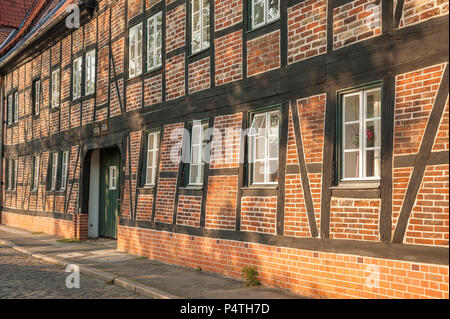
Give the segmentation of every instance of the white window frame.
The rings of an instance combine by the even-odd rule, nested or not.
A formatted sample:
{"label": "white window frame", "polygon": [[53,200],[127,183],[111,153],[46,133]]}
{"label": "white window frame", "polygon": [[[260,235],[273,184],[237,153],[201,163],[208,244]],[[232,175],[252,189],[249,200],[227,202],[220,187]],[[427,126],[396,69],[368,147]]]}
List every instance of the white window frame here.
{"label": "white window frame", "polygon": [[117,190],[117,166],[109,166],[109,190]]}
{"label": "white window frame", "polygon": [[7,190],[12,190],[12,173],[13,169],[12,168],[12,164],[13,160],[11,159],[9,159],[8,162],[8,181]]}
{"label": "white window frame", "polygon": [[[270,0],[250,0],[251,2],[251,28],[252,30],[263,26],[279,19],[280,17],[280,1],[282,0],[278,0],[278,12],[277,16],[270,18],[269,17],[268,9]],[[254,16],[256,3],[260,3],[261,1],[264,5],[264,21],[258,24],[254,24]]]}
{"label": "white window frame", "polygon": [[[204,0],[191,0],[191,55],[205,50],[210,47],[211,38],[210,37],[210,27],[211,5],[211,0],[205,0],[208,1],[208,6],[207,10],[204,6]],[[200,44],[197,50],[194,49],[194,44],[193,40],[196,34],[200,33],[199,34]],[[200,29],[198,30],[194,30],[194,20],[197,13],[199,15],[199,19]],[[204,38],[204,31],[206,30],[209,37],[209,40],[206,42]],[[198,5],[199,11],[194,11],[194,3],[198,1]],[[204,15],[206,14],[208,15],[206,20],[208,24],[204,25]]]}
{"label": "white window frame", "polygon": [[13,185],[14,185],[13,189],[14,191],[17,187],[18,171],[18,159],[15,159],[13,160],[14,164],[14,176]]}
{"label": "white window frame", "polygon": [[[281,115],[281,111],[278,109],[274,109],[264,112],[254,113],[251,124],[251,128],[248,135],[249,137],[249,162],[251,165],[251,177],[250,184],[253,185],[268,185],[266,184],[274,185],[278,184],[278,181],[273,182],[269,181],[270,171],[270,162],[276,160],[278,164],[277,170],[279,167],[279,155],[280,137]],[[253,128],[253,122],[256,118],[264,116],[265,125],[264,134],[264,157],[262,160],[256,158],[256,139],[260,138],[260,132],[254,132]],[[256,162],[264,162],[264,182],[255,182],[255,176]],[[279,121],[278,125],[278,129],[276,134],[271,134],[269,119],[271,114],[278,114]],[[270,157],[269,146],[270,148],[270,137],[276,136],[278,140],[278,151],[276,157]]]}
{"label": "white window frame", "polygon": [[17,90],[14,94],[14,106],[13,119],[13,123],[17,123],[18,122],[19,114],[19,96]]}
{"label": "white window frame", "polygon": [[95,80],[96,70],[95,72],[96,64],[95,66],[96,53],[95,49],[92,50],[86,53],[85,75],[85,95],[89,95],[94,93],[95,91]]}
{"label": "white window frame", "polygon": [[[158,68],[162,66],[162,11],[150,17],[147,21],[147,70],[150,71]],[[153,41],[150,41],[150,34],[151,36],[150,28],[153,27]],[[161,18],[160,23],[158,23],[158,18]],[[153,60],[150,56],[152,52],[153,56]],[[158,34],[158,27],[160,28],[160,32]],[[158,57],[160,61],[158,64]],[[152,61],[153,65],[150,65]]]}
{"label": "white window frame", "polygon": [[60,86],[60,69],[58,68],[52,72],[52,102],[52,108],[58,107],[59,106]]}
{"label": "white window frame", "polygon": [[[142,46],[143,48],[142,41],[142,30],[143,26],[142,22],[134,26],[129,29],[129,55],[128,74],[130,78],[141,75],[142,73]],[[135,67],[132,70],[132,64]],[[138,39],[140,35],[140,40]],[[134,50],[133,48],[134,45]]]}
{"label": "white window frame", "polygon": [[[159,154],[160,132],[152,132],[148,134],[147,141],[147,152],[146,175],[146,179],[145,186],[151,186],[155,185],[157,167]],[[150,141],[152,137],[154,142],[153,144],[154,148],[152,150],[150,147],[151,144]],[[149,176],[149,169],[151,173],[151,176]]]}
{"label": "white window frame", "polygon": [[67,151],[63,151],[62,154],[61,170],[61,174],[60,189],[63,190],[66,188],[66,184],[68,168],[68,158],[69,152]]}
{"label": "white window frame", "polygon": [[32,189],[33,191],[37,190],[38,186],[39,178],[39,163],[40,159],[39,156],[34,156],[33,159],[33,165],[34,163],[33,170],[34,168],[33,177],[33,185]]}
{"label": "white window frame", "polygon": [[72,94],[72,100],[75,100],[80,98],[82,93],[81,94],[82,86],[82,57],[77,57],[73,62],[73,73]]}
{"label": "white window frame", "polygon": [[58,165],[58,152],[54,152],[53,154],[52,152],[52,169],[51,174],[52,172],[51,179],[51,185],[50,189],[53,190],[57,189],[56,188],[57,177]]}
{"label": "white window frame", "polygon": [[[367,171],[366,151],[376,150],[381,157],[381,112],[382,96],[381,87],[375,87],[361,90],[357,92],[345,94],[342,95],[342,118],[341,127],[342,137],[341,141],[342,149],[342,154],[341,158],[342,164],[342,176],[341,181],[366,181],[364,180],[373,181],[380,180],[381,158],[378,159],[379,165],[374,165],[375,176],[366,177]],[[349,178],[345,177],[345,153],[355,152],[359,151],[359,177],[355,177]],[[349,149],[345,149],[345,124],[356,124],[357,122],[359,126],[359,148]],[[351,96],[359,96],[359,120],[345,122],[345,98]],[[378,117],[371,118],[367,119],[367,94],[378,91],[380,94],[380,113]],[[373,134],[378,134],[379,145],[372,147],[366,147],[366,141],[367,123],[372,121],[379,121],[379,130]]]}
{"label": "white window frame", "polygon": [[34,91],[35,89],[34,95],[35,93],[34,100],[34,106],[33,104],[34,111],[34,115],[38,115],[40,113],[41,97],[41,83],[40,79],[39,79],[34,82]]}
{"label": "white window frame", "polygon": [[[203,185],[204,173],[205,160],[204,155],[204,150],[205,152],[207,142],[204,139],[204,134],[208,127],[208,122],[195,121],[192,125],[191,136],[190,162],[189,169],[189,181],[188,185],[197,186]],[[192,179],[193,175],[192,174],[192,169],[194,166],[198,167],[198,174],[195,180]],[[198,147],[197,156],[200,162],[194,162],[194,150],[193,152],[194,147]],[[194,130],[199,129],[198,139],[194,141]]]}
{"label": "white window frame", "polygon": [[13,94],[10,94],[8,97],[8,124],[12,124],[13,122]]}

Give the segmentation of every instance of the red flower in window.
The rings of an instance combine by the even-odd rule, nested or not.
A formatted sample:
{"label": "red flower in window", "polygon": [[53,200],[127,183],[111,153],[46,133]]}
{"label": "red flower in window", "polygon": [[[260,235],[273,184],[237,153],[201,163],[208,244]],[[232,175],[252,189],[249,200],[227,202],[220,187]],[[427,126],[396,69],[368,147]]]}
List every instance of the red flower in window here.
{"label": "red flower in window", "polygon": [[369,140],[373,138],[374,136],[373,131],[372,133],[371,129],[367,129],[367,133],[366,131],[367,135],[367,139]]}

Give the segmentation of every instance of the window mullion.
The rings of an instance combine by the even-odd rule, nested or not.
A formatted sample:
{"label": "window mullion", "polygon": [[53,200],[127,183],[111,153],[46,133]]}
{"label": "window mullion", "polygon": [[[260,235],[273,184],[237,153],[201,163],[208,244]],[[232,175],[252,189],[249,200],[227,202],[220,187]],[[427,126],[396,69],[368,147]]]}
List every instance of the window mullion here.
{"label": "window mullion", "polygon": [[360,93],[360,120],[361,118],[360,125],[360,179],[364,179],[366,174],[365,175],[366,170],[365,168],[366,164],[365,159],[365,151],[366,141],[364,132],[365,132],[366,123],[365,122],[366,112],[365,101],[366,103],[365,95],[364,91]]}

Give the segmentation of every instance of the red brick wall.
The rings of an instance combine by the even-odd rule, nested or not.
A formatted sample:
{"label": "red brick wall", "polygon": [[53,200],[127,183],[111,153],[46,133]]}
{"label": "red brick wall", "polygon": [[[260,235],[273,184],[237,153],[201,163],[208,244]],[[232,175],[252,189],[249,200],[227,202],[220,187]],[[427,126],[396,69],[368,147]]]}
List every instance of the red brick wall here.
{"label": "red brick wall", "polygon": [[166,82],[166,100],[174,99],[185,95],[185,54],[183,53],[166,60],[166,74],[165,78]]}
{"label": "red brick wall", "polygon": [[211,161],[210,168],[213,169],[237,167],[239,166],[239,162],[241,139],[241,132],[243,116],[241,112],[233,114],[216,117],[214,121],[214,134],[211,149]]}
{"label": "red brick wall", "polygon": [[434,143],[432,151],[440,151],[449,150],[449,143],[450,139],[449,132],[449,101],[447,98],[446,108],[445,106],[444,112],[442,116],[438,130]]}
{"label": "red brick wall", "polygon": [[74,219],[73,221],[37,216],[18,214],[2,212],[2,223],[10,226],[23,228],[35,232],[43,232],[47,234],[59,236],[67,238],[87,239],[88,220],[87,215],[74,215]]}
{"label": "red brick wall", "polygon": [[128,0],[128,18],[129,20],[141,13],[142,13],[143,9],[143,0]]}
{"label": "red brick wall", "polygon": [[185,30],[186,20],[185,3],[166,12],[166,52],[169,52],[185,45]]}
{"label": "red brick wall", "polygon": [[216,85],[222,85],[237,80],[242,79],[243,58],[242,31],[240,30],[226,35],[220,38],[215,39],[215,79]]}
{"label": "red brick wall", "polygon": [[261,196],[246,196],[242,197],[241,212],[241,230],[244,231],[257,232],[275,234],[276,232],[277,199],[276,196],[267,197]]}
{"label": "red brick wall", "polygon": [[307,215],[300,174],[286,174],[285,191],[284,221],[284,235],[288,236],[303,237],[311,237],[309,222]]}
{"label": "red brick wall", "polygon": [[379,220],[380,200],[350,199],[332,198],[331,202],[330,219],[330,238],[339,239],[347,239],[371,241],[375,241],[379,240]]}
{"label": "red brick wall", "polygon": [[399,261],[353,255],[319,252],[290,248],[285,248],[259,244],[193,236],[160,231],[119,226],[118,249],[165,262],[193,268],[201,267],[203,271],[213,272],[236,278],[240,278],[244,266],[255,266],[259,273],[258,278],[263,284],[291,291],[306,296],[318,298],[398,298],[402,299],[421,298],[448,298],[449,266]]}
{"label": "red brick wall", "polygon": [[126,93],[126,102],[127,100],[126,110],[129,111],[137,109],[142,107],[142,83],[140,82],[136,82],[138,83],[132,84],[127,86]]}
{"label": "red brick wall", "polygon": [[188,81],[188,88],[190,94],[203,90],[210,88],[210,57],[205,58],[189,64]]}
{"label": "red brick wall", "polygon": [[184,129],[184,123],[176,123],[178,124],[165,125],[164,130],[162,144],[160,152],[160,171],[178,171],[178,169],[181,157],[182,136]]}
{"label": "red brick wall", "polygon": [[108,45],[98,50],[97,55],[98,62],[96,66],[97,78],[96,91],[96,95],[97,101],[96,99],[97,107],[108,102],[108,97],[109,75],[109,62],[110,58],[109,53],[110,49]]}
{"label": "red brick wall", "polygon": [[336,49],[377,36],[381,34],[381,2],[376,0],[357,0],[333,9],[333,48]]}
{"label": "red brick wall", "polygon": [[152,210],[153,200],[153,194],[138,194],[137,209],[136,215],[136,219],[139,220],[151,221]]}
{"label": "red brick wall", "polygon": [[94,44],[97,42],[97,19],[93,19],[84,25],[84,44],[85,50],[87,46]]}
{"label": "red brick wall", "polygon": [[178,199],[177,215],[176,222],[177,224],[195,227],[200,227],[200,216],[201,210],[202,196],[196,196],[180,195]]}
{"label": "red brick wall", "polygon": [[214,0],[215,7],[214,8],[215,30],[218,31],[227,28],[236,24],[242,21],[242,11],[243,7],[242,1],[238,0]]}
{"label": "red brick wall", "polygon": [[158,75],[144,80],[144,106],[148,106],[153,104],[160,103],[162,100],[162,75]]}
{"label": "red brick wall", "polygon": [[327,47],[327,39],[326,35],[327,21],[327,0],[307,0],[288,8],[288,63],[292,63],[304,60],[311,57],[321,54],[326,53]]}
{"label": "red brick wall", "polygon": [[278,30],[271,33],[249,41],[247,43],[247,74],[249,77],[255,75],[275,69],[281,67],[280,52],[280,31]]}
{"label": "red brick wall", "polygon": [[81,125],[85,125],[93,122],[94,111],[94,107],[95,101],[93,97],[92,99],[86,100],[82,102],[82,121]]}
{"label": "red brick wall", "polygon": [[238,176],[210,176],[208,180],[207,200],[206,207],[206,220],[205,224],[206,228],[227,229],[234,230],[236,225],[236,210],[237,198]]}
{"label": "red brick wall", "polygon": [[396,93],[395,106],[394,129],[394,155],[411,154],[417,153],[422,139],[435,98],[438,89],[441,81],[445,64],[442,64],[396,76]]}
{"label": "red brick wall", "polygon": [[173,215],[175,199],[175,195],[177,183],[177,178],[162,178],[160,177],[158,181],[158,186],[157,191],[155,211],[155,221],[158,222],[168,223],[172,223],[173,219]]}
{"label": "red brick wall", "polygon": [[444,0],[405,0],[403,8],[402,17],[400,23],[400,27],[404,27],[423,22],[429,19],[448,14],[449,10],[449,5],[448,1]]}
{"label": "red brick wall", "polygon": [[146,7],[147,11],[149,9],[156,4],[162,1],[160,0],[146,0]]}
{"label": "red brick wall", "polygon": [[[125,159],[124,170],[126,178],[124,180],[124,185],[122,207],[122,215],[126,217],[131,217],[130,211],[134,213],[136,204],[135,199],[137,181],[138,165],[140,154],[141,130],[136,132],[130,132],[130,139],[127,143],[127,148],[125,154]],[[132,200],[130,208],[130,196]]]}
{"label": "red brick wall", "polygon": [[412,244],[420,244],[436,246],[449,246],[449,164],[445,165],[433,165],[427,166],[424,175],[417,197],[415,204],[412,211],[405,237],[405,243]]}

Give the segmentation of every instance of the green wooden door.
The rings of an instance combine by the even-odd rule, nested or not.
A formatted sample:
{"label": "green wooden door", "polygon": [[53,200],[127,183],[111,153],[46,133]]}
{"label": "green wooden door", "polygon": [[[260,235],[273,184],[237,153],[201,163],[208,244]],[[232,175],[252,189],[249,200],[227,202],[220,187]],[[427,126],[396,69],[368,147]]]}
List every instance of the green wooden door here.
{"label": "green wooden door", "polygon": [[99,225],[99,236],[104,237],[117,238],[117,228],[119,211],[119,207],[118,203],[120,194],[119,186],[120,158],[120,152],[116,149],[106,149],[101,151],[100,158],[100,178]]}

